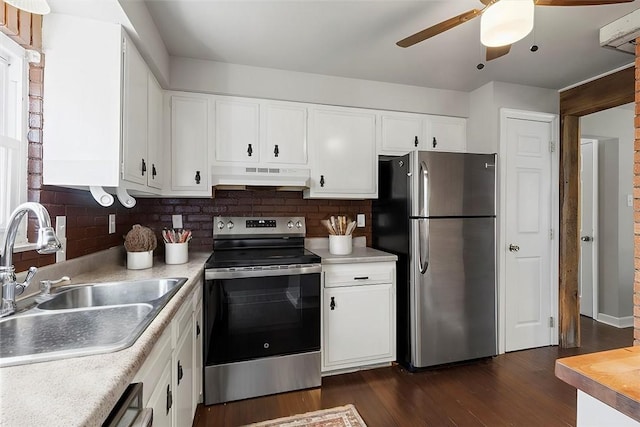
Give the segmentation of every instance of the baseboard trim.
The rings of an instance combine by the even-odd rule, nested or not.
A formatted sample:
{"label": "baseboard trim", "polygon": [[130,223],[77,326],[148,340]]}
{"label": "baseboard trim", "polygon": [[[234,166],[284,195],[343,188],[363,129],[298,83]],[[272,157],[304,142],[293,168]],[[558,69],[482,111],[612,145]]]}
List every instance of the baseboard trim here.
{"label": "baseboard trim", "polygon": [[598,313],[597,320],[598,321],[605,324],[619,328],[623,328],[632,327],[634,323],[634,319],[633,316],[629,316],[621,317],[620,318],[601,313]]}

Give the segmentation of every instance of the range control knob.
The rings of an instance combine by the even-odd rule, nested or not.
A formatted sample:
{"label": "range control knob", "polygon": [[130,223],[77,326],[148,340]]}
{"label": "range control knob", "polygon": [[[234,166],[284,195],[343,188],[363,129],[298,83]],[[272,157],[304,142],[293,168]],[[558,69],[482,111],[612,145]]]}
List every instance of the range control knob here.
{"label": "range control knob", "polygon": [[227,224],[227,228],[229,229],[233,229],[234,227],[234,223],[231,221],[230,220]]}
{"label": "range control knob", "polygon": [[302,224],[301,221],[297,221],[295,225],[298,229],[302,228]]}
{"label": "range control knob", "polygon": [[218,221],[217,226],[217,228],[221,230],[225,228],[225,225],[223,221]]}
{"label": "range control knob", "polygon": [[290,229],[292,229],[294,225],[292,221],[288,221],[287,226]]}

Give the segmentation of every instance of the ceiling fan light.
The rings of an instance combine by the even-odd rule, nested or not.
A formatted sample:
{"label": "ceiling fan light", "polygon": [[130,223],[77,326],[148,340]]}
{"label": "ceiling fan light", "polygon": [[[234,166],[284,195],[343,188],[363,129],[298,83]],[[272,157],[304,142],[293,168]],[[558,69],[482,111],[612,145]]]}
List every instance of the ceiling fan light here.
{"label": "ceiling fan light", "polygon": [[493,4],[485,10],[481,17],[481,43],[486,46],[495,47],[511,44],[525,37],[533,29],[534,19],[534,9],[535,5],[534,0],[500,0]]}
{"label": "ceiling fan light", "polygon": [[24,11],[31,13],[40,15],[44,15],[50,13],[50,8],[46,0],[3,0],[8,4]]}

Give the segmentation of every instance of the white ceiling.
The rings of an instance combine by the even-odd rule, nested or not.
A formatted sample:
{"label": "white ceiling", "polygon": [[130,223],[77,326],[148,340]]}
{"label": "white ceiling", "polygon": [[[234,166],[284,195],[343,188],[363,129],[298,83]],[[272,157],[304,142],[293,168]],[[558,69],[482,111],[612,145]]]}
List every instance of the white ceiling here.
{"label": "white ceiling", "polygon": [[412,47],[404,49],[396,46],[395,42],[424,28],[468,10],[482,6],[479,0],[366,1],[306,0],[275,1],[271,0],[145,0],[170,55],[270,68],[464,91],[473,90],[492,80],[555,89],[559,89],[633,62],[633,55],[599,47],[599,28],[639,8],[640,0],[624,4],[600,6],[554,7],[536,6],[535,24],[535,43],[541,47],[535,54],[528,50],[534,41],[533,33],[515,44],[508,55],[490,62],[480,71],[475,68],[484,55],[479,39],[480,18],[475,19]]}

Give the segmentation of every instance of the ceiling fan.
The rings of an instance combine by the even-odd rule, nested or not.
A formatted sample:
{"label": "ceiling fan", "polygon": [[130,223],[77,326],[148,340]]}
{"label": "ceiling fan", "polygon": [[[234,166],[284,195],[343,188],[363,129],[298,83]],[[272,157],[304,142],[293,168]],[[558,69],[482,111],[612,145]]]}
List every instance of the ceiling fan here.
{"label": "ceiling fan", "polygon": [[509,52],[512,44],[526,36],[533,27],[533,9],[535,5],[542,6],[583,6],[615,4],[632,2],[634,0],[480,0],[484,7],[480,9],[473,9],[446,20],[416,33],[397,42],[397,45],[404,48],[412,46],[425,40],[455,27],[476,17],[481,16],[481,41],[486,47],[486,60],[490,61],[505,55]]}

